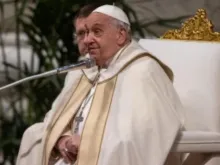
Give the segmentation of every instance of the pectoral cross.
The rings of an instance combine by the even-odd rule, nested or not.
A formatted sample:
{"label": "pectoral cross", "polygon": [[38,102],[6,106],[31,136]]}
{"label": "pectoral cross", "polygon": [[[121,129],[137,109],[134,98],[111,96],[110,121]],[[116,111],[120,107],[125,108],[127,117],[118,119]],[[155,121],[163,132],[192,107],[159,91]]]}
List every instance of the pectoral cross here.
{"label": "pectoral cross", "polygon": [[[79,126],[84,119],[83,115],[82,117],[83,113],[83,112],[86,106],[87,105],[94,94],[90,94],[90,93],[92,89],[91,87],[91,89],[83,103],[81,108],[80,108],[81,110],[79,116],[76,116],[75,119],[76,125],[74,131],[74,133],[78,133],[79,129]],[[100,75],[99,71],[95,78],[93,82],[93,88],[97,83]]]}
{"label": "pectoral cross", "polygon": [[78,115],[75,119],[76,123],[76,127],[75,128],[74,133],[78,133],[80,123],[84,120],[83,115],[82,117],[83,111],[81,111],[79,115],[79,117]]}

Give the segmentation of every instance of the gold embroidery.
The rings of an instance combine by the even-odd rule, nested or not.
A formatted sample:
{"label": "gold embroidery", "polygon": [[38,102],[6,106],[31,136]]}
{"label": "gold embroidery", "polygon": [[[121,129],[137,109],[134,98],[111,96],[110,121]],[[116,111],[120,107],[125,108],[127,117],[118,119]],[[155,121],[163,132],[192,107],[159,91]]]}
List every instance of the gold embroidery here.
{"label": "gold embroidery", "polygon": [[56,121],[56,124],[54,124],[50,131],[51,132],[48,132],[44,148],[44,154],[43,163],[41,164],[47,165],[48,163],[51,152],[58,138],[59,138],[63,131],[70,122],[85,98],[87,94],[90,90],[92,88],[92,84],[91,83],[87,81],[87,79],[83,76],[79,84],[75,90],[59,116]]}
{"label": "gold embroidery", "polygon": [[180,29],[176,29],[167,31],[161,38],[161,39],[165,39],[184,40],[188,40],[207,41],[211,41],[220,42],[220,33],[218,32],[214,32],[213,29],[214,27],[210,20],[207,17],[207,15],[205,9],[198,9],[198,10],[195,16],[185,21]]}
{"label": "gold embroidery", "polygon": [[163,69],[171,81],[173,81],[173,77],[174,77],[172,70],[166,65],[164,63],[154,56],[148,53],[144,52],[133,58],[124,65],[117,73],[117,74],[116,74],[109,78],[97,84],[107,83],[105,82],[109,81],[116,76],[120,75],[119,74],[120,73],[131,64],[135,61],[141,58],[145,57],[149,57],[153,59],[159,63],[159,64]]}
{"label": "gold embroidery", "polygon": [[78,165],[97,165],[101,148],[102,141],[108,116],[110,110],[110,106],[112,101],[113,94],[115,89],[115,85],[117,80],[117,77],[106,83],[100,84],[98,84],[96,90],[92,103],[92,105],[85,123],[81,139],[80,147],[78,155],[77,164]]}

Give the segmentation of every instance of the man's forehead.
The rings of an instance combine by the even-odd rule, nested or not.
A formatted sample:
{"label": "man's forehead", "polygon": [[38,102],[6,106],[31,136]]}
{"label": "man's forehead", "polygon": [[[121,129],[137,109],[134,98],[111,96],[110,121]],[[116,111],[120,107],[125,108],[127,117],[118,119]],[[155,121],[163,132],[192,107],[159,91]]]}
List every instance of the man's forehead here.
{"label": "man's forehead", "polygon": [[100,13],[92,13],[87,17],[86,22],[87,25],[92,25],[96,24],[99,25],[103,25],[103,24],[111,19],[110,17],[104,14]]}
{"label": "man's forehead", "polygon": [[86,18],[79,18],[77,19],[76,20],[76,27],[78,25],[85,24],[86,20]]}
{"label": "man's forehead", "polygon": [[81,19],[77,19],[75,23],[75,27],[76,29],[80,29],[85,28],[86,20],[86,18],[79,18]]}

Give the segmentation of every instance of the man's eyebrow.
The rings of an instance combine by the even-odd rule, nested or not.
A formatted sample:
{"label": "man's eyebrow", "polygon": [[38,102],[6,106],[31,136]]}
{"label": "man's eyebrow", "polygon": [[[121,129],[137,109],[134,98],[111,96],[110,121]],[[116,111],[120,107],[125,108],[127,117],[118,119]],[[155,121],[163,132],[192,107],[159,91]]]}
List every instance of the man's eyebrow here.
{"label": "man's eyebrow", "polygon": [[95,23],[94,26],[103,26],[103,24],[99,23]]}
{"label": "man's eyebrow", "polygon": [[76,32],[80,33],[85,32],[87,30],[85,29],[81,29]]}
{"label": "man's eyebrow", "polygon": [[98,27],[96,26],[100,27],[103,27],[103,24],[99,23],[96,23],[91,26],[92,27]]}

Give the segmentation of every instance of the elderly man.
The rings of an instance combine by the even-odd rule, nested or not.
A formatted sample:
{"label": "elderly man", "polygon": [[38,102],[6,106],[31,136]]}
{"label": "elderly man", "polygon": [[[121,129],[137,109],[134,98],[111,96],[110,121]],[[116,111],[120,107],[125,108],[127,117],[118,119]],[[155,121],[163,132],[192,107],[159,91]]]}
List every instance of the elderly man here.
{"label": "elderly man", "polygon": [[[135,165],[149,164],[150,165],[161,165],[166,162],[169,152],[176,137],[183,124],[183,118],[181,114],[181,104],[171,82],[172,77],[168,68],[140,47],[135,41],[131,40],[130,31],[130,24],[126,15],[122,10],[114,6],[109,5],[105,5],[98,8],[92,12],[86,21],[87,34],[83,41],[87,44],[90,56],[96,60],[98,67],[82,71],[81,76],[77,85],[72,85],[72,88],[62,101],[61,99],[62,104],[56,107],[56,112],[51,120],[46,133],[44,141],[44,155],[42,160],[42,164],[47,164],[51,156],[51,153],[56,149],[61,153],[65,152],[67,156],[66,161],[74,161],[76,157],[78,165],[118,165],[122,164]],[[74,140],[72,135],[76,136]]]}
{"label": "elderly man", "polygon": [[[54,102],[52,109],[47,114],[44,120],[44,122],[34,124],[25,131],[23,135],[17,159],[16,165],[27,165],[32,164],[32,165],[36,164],[37,165],[41,164],[38,160],[38,155],[42,144],[42,140],[43,134],[45,131],[48,118],[49,119],[53,112],[54,107],[56,106],[57,102],[61,96],[59,96]],[[85,24],[85,18],[96,8],[101,5],[98,3],[94,3],[85,6],[79,10],[79,11],[75,17],[74,21],[75,29],[76,32],[74,37],[75,37],[81,58],[82,59],[86,57],[88,57],[88,55],[86,55],[88,52],[87,46],[84,43],[84,38],[86,33]],[[73,81],[77,81],[78,73],[74,72],[69,72],[66,77],[65,84],[65,88],[62,90],[66,90],[67,87],[69,82],[73,83]],[[62,156],[65,158],[65,155]]]}
{"label": "elderly man", "polygon": [[178,163],[173,159],[167,159],[171,148],[178,133],[183,125],[182,108],[181,104],[172,84],[172,72],[161,62],[152,56],[139,46],[136,42],[131,39],[130,24],[127,17],[123,11],[115,6],[109,5],[105,5],[96,9],[87,17],[86,22],[87,32],[83,42],[87,45],[90,56],[96,60],[97,66],[93,68],[79,71],[77,76],[68,81],[68,85],[62,92],[53,107],[53,112],[47,120],[46,129],[42,143],[39,159],[42,165],[47,165],[52,159],[54,153],[58,153],[58,159],[63,159],[68,163],[75,163],[78,165],[146,165],[162,165],[166,163]]}

